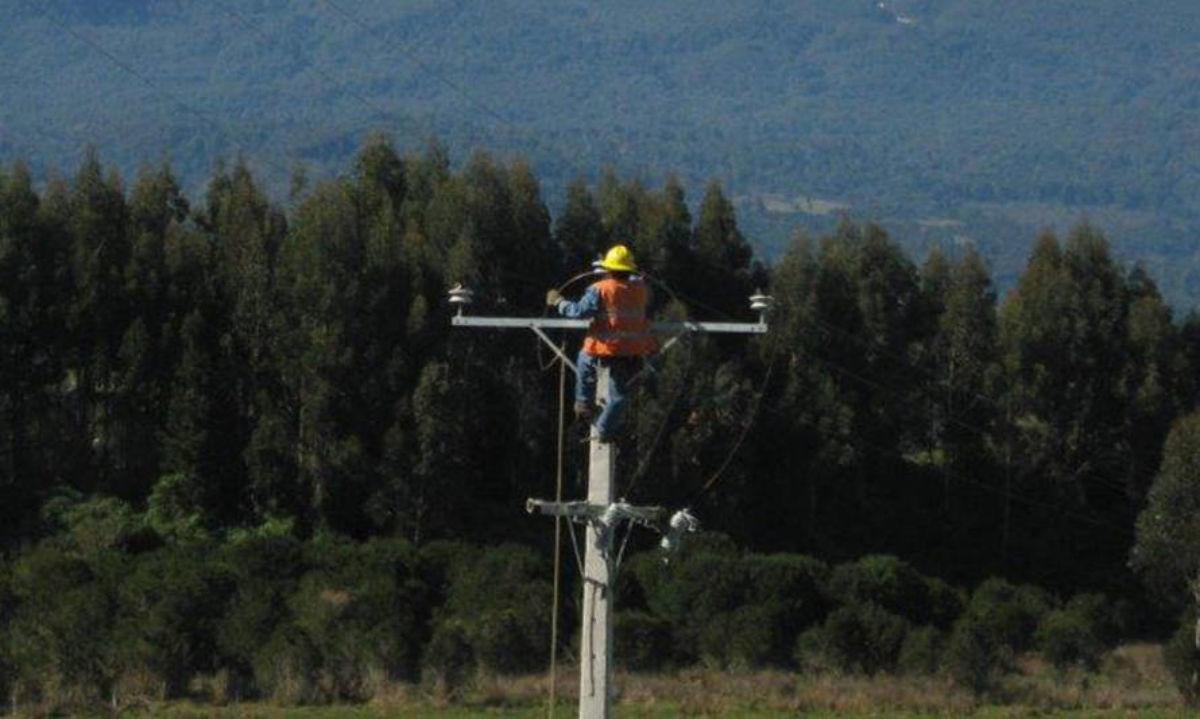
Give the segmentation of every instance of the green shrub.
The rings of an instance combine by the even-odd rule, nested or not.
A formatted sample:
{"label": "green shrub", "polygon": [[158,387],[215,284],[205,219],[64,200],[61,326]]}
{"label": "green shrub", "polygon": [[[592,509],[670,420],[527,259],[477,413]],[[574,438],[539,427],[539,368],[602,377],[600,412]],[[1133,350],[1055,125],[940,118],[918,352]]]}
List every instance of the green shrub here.
{"label": "green shrub", "polygon": [[1003,579],[993,578],[981,583],[972,594],[965,611],[972,619],[974,630],[985,632],[989,643],[998,652],[997,657],[1005,667],[1009,665],[1016,654],[1033,646],[1034,633],[1043,616],[1053,608],[1054,600],[1048,593],[1039,588],[1028,585],[1016,586]]}
{"label": "green shrub", "polygon": [[942,632],[932,626],[924,626],[911,629],[906,635],[899,654],[898,667],[902,673],[912,675],[931,675],[937,672],[941,664],[944,645],[946,640]]}
{"label": "green shrub", "polygon": [[8,642],[3,629],[0,629],[0,707],[6,706],[9,702],[10,698],[15,674],[13,666],[8,654],[7,644]]}
{"label": "green shrub", "polygon": [[1196,646],[1196,617],[1194,611],[1188,611],[1181,620],[1178,628],[1163,648],[1164,661],[1186,706],[1190,708],[1200,708],[1200,651]]}
{"label": "green shrub", "polygon": [[1127,636],[1129,630],[1131,610],[1127,601],[1121,600],[1115,602],[1102,593],[1081,593],[1071,598],[1066,605],[1065,609],[1080,616],[1086,623],[1099,642],[1105,646],[1111,646],[1123,636]]}
{"label": "green shrub", "polygon": [[11,572],[7,562],[0,556],[0,704],[6,702],[9,697],[15,671],[11,657],[10,642],[7,633],[15,603],[11,590]]}
{"label": "green shrub", "polygon": [[726,615],[729,634],[726,644],[725,665],[746,668],[755,668],[770,665],[781,666],[788,663],[791,645],[794,644],[796,633],[793,628],[797,623],[792,618],[788,606],[783,602],[766,602],[745,605]]}
{"label": "green shrub", "polygon": [[1103,645],[1094,630],[1094,625],[1090,617],[1078,607],[1073,610],[1069,608],[1049,612],[1042,617],[1035,633],[1036,644],[1043,657],[1057,669],[1061,671],[1075,665],[1080,665],[1089,670],[1095,670],[1099,666]]}
{"label": "green shrub", "polygon": [[233,580],[209,559],[211,547],[198,545],[191,547],[173,546],[131,557],[129,571],[119,583],[115,646],[122,648],[118,660],[123,671],[132,675],[153,677],[159,682],[164,698],[181,696],[194,672],[214,672],[217,667],[217,651],[214,641],[215,631],[233,589]]}
{"label": "green shrub", "polygon": [[983,694],[991,688],[1002,666],[1001,649],[997,644],[994,628],[977,613],[966,613],[955,624],[944,652],[944,664],[951,679],[959,686],[967,688],[976,694]]}
{"label": "green shrub", "polygon": [[825,563],[807,556],[776,554],[772,555],[749,555],[744,561],[746,576],[746,603],[758,606],[756,619],[766,631],[761,660],[753,663],[765,663],[785,667],[791,663],[792,651],[797,636],[805,629],[824,620],[831,608],[827,585],[830,569]]}
{"label": "green shrub", "polygon": [[44,701],[54,704],[88,701],[107,694],[117,676],[118,652],[113,642],[116,587],[124,573],[124,555],[109,549],[95,550],[87,561],[51,543],[44,543],[17,557],[12,575],[12,594],[16,605],[5,633],[10,657],[16,668],[15,679],[20,681],[27,692],[40,695]]}
{"label": "green shrub", "polygon": [[43,516],[55,531],[55,542],[65,548],[70,548],[81,554],[150,542],[153,531],[130,505],[120,499],[100,496],[88,497],[72,492],[59,494],[47,501],[43,508]]}
{"label": "green shrub", "polygon": [[463,559],[451,569],[447,600],[440,613],[440,621],[460,621],[469,636],[475,658],[483,669],[501,674],[524,673],[543,669],[548,661],[549,651],[552,584],[544,578],[548,564],[529,548],[516,545],[501,545]]}
{"label": "green shrub", "polygon": [[852,604],[838,608],[829,615],[824,624],[821,636],[821,650],[826,659],[842,671],[862,673],[872,675],[881,671],[893,671],[896,667],[902,647],[910,625],[907,620],[872,602]]}
{"label": "green shrub", "polygon": [[359,543],[343,538],[322,535],[305,546],[305,565],[309,568],[287,602],[292,624],[304,631],[318,653],[324,690],[332,700],[362,700],[369,699],[370,677],[380,675],[393,679],[413,680],[418,677],[420,655],[431,613],[429,590],[418,575],[418,554],[406,540],[382,539]]}
{"label": "green shrub", "polygon": [[434,631],[426,649],[423,664],[444,696],[453,698],[460,694],[475,664],[470,638],[466,629],[460,621],[441,622]]}
{"label": "green shrub", "polygon": [[465,543],[442,540],[437,540],[421,547],[417,556],[418,574],[430,592],[430,600],[433,606],[441,606],[447,601],[455,569],[466,565],[477,558],[479,550]]}
{"label": "green shrub", "polygon": [[800,671],[815,673],[834,668],[825,656],[823,651],[824,637],[824,626],[818,625],[804,630],[797,637],[793,649],[792,658],[794,666]]}
{"label": "green shrub", "polygon": [[548,653],[548,635],[545,642],[536,642],[540,635],[536,630],[531,632],[525,622],[522,610],[511,608],[498,609],[493,607],[483,612],[470,622],[473,650],[483,668],[496,674],[513,675],[542,669]]}
{"label": "green shrub", "polygon": [[891,555],[872,555],[835,567],[829,578],[829,592],[841,604],[873,603],[918,625],[930,624],[949,626],[961,610],[962,603],[957,593],[942,580],[925,577],[909,564]]}
{"label": "green shrub", "polygon": [[730,611],[715,614],[699,629],[698,646],[700,660],[706,665],[719,668],[750,668],[763,666],[774,662],[774,644],[777,638],[772,635],[780,624],[784,610],[781,602],[758,604],[747,604]]}
{"label": "green shrub", "polygon": [[965,609],[966,602],[962,591],[935,577],[926,577],[925,582],[927,595],[929,619],[931,624],[941,630],[949,630]]}
{"label": "green shrub", "polygon": [[831,604],[825,586],[829,568],[818,560],[798,555],[742,555],[722,541],[707,545],[689,546],[665,567],[654,552],[635,556],[629,566],[650,612],[670,623],[675,639],[675,654],[684,662],[702,660],[715,666],[791,665],[796,637],[803,629],[823,620]]}
{"label": "green shrub", "polygon": [[281,624],[266,643],[255,654],[253,660],[254,679],[258,690],[274,702],[287,705],[296,705],[330,699],[318,681],[321,662],[320,654],[305,632],[293,625]]}
{"label": "green shrub", "polygon": [[255,690],[255,669],[260,651],[275,635],[277,629],[290,620],[286,600],[293,592],[304,569],[302,544],[288,534],[248,534],[223,544],[219,554],[224,569],[234,579],[236,587],[217,626],[216,641],[221,664],[230,674],[230,691],[234,699]]}
{"label": "green shrub", "polygon": [[614,628],[614,658],[619,667],[635,671],[657,671],[670,664],[673,657],[673,643],[670,623],[666,620],[642,611],[626,611],[617,613]]}
{"label": "green shrub", "polygon": [[717,618],[736,609],[744,603],[747,587],[744,570],[738,555],[710,553],[693,548],[686,548],[666,567],[650,552],[639,555],[630,562],[627,570],[633,573],[641,586],[649,612],[670,622],[673,630],[676,649],[681,660],[685,662],[697,661],[704,654],[724,656],[724,648],[713,649],[723,641],[726,624]]}

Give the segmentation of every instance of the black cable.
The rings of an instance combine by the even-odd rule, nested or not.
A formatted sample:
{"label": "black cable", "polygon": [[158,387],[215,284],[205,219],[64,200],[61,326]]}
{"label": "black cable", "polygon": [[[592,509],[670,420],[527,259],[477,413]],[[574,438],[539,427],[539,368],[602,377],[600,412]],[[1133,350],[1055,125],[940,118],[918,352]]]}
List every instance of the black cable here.
{"label": "black cable", "polygon": [[694,506],[697,501],[718,484],[724,472],[730,464],[747,437],[750,427],[754,425],[754,420],[760,410],[763,398],[768,387],[778,356],[777,351],[772,356],[755,400],[753,408],[743,423],[742,431],[735,443],[720,466],[698,491],[691,496],[684,506],[689,507]]}
{"label": "black cable", "polygon": [[[77,40],[83,43],[125,72],[131,75],[156,92],[166,96],[186,111],[207,122],[248,155],[256,156],[248,147],[238,140],[236,136],[210,115],[166,92],[133,67],[91,39],[77,32],[61,21],[48,14],[39,16],[43,17]],[[291,173],[269,158],[258,156],[260,161],[279,172],[283,180],[289,178]],[[25,5],[37,16],[38,8],[27,1]]]}
{"label": "black cable", "polygon": [[375,37],[397,51],[423,72],[436,80],[456,93],[477,109],[511,130],[519,132],[519,128],[502,115],[474,97],[458,84],[453,82],[421,60],[417,55],[402,44],[384,37],[374,28],[332,0],[322,0],[325,4],[349,21]]}
{"label": "black cable", "polygon": [[[353,90],[342,83],[334,76],[313,63],[309,62],[305,69],[311,70],[335,86],[342,92],[383,116],[401,121],[408,120],[402,116],[379,105],[367,97]],[[245,27],[255,32],[266,41],[271,42],[271,36],[259,26],[225,3],[218,0],[213,0],[213,3]],[[298,53],[293,52],[293,57],[300,57]]]}

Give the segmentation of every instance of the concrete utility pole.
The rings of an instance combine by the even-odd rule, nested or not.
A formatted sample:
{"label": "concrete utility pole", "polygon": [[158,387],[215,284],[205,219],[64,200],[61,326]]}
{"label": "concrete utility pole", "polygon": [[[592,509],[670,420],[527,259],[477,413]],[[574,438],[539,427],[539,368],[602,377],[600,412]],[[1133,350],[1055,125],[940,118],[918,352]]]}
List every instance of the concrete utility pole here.
{"label": "concrete utility pole", "polygon": [[[579,709],[579,719],[606,719],[610,716],[612,689],[611,685],[613,632],[611,590],[617,559],[613,552],[618,528],[625,522],[649,526],[664,534],[664,548],[676,544],[681,533],[695,530],[699,525],[685,509],[677,512],[667,520],[667,511],[659,507],[638,507],[614,501],[616,458],[613,444],[600,442],[597,428],[593,425],[590,430],[588,487],[586,501],[554,502],[532,499],[527,500],[527,512],[557,516],[586,523],[581,627]],[[591,320],[554,318],[479,317],[463,314],[473,297],[470,290],[457,286],[449,291],[449,302],[458,309],[452,319],[453,326],[502,329],[529,328],[573,371],[577,372],[574,362],[544,333],[548,329],[586,330]],[[765,315],[771,303],[771,297],[758,293],[750,298],[751,308],[761,314],[757,323],[715,322],[654,322],[653,331],[675,335],[659,351],[666,351],[685,332],[764,334],[767,330]],[[609,368],[600,365],[597,374],[597,400],[602,403],[609,399]]]}

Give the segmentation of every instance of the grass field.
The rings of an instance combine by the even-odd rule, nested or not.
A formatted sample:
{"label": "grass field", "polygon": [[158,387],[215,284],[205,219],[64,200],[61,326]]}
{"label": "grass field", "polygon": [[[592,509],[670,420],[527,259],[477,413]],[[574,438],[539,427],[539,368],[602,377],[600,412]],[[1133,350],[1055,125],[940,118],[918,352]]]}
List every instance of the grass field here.
{"label": "grass field", "polygon": [[[988,696],[976,697],[939,677],[852,677],[827,673],[801,674],[778,671],[727,671],[692,669],[653,675],[616,674],[615,713],[622,717],[771,717],[799,715],[817,717],[1145,717],[1151,719],[1194,717],[1196,712],[1185,708],[1161,661],[1158,645],[1127,645],[1111,652],[1098,672],[1055,673],[1034,657],[1019,658],[1017,671],[1004,677]],[[291,707],[265,702],[133,702],[115,711],[111,707],[97,708],[93,716],[161,717],[172,719],[364,719],[399,717],[451,719],[482,716],[524,718],[549,717],[549,678],[543,677],[477,678],[453,701],[427,686],[391,684],[377,688],[371,701],[357,705]],[[555,718],[576,716],[577,675],[566,668],[558,674]],[[21,716],[45,716],[45,708],[16,712]]]}

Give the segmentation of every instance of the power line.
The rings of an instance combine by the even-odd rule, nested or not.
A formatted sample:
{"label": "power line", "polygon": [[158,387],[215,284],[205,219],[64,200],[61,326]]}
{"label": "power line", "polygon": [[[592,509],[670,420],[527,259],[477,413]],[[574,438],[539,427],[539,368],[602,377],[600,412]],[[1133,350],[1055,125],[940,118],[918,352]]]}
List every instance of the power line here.
{"label": "power line", "polygon": [[[309,62],[305,69],[312,71],[336,87],[342,92],[380,115],[402,121],[408,119],[380,105],[361,93],[343,83],[333,75],[314,63]],[[260,25],[249,20],[246,16],[220,0],[212,0],[214,4],[236,20],[239,24],[256,33],[264,40],[271,42],[273,38]],[[292,52],[293,57],[301,57],[298,53]]]}
{"label": "power line", "polygon": [[344,18],[399,53],[424,73],[457,94],[475,108],[513,131],[519,131],[516,125],[484,103],[476,98],[464,88],[430,66],[404,45],[385,36],[379,31],[332,0],[323,0],[324,3]]}
{"label": "power line", "polygon": [[[69,35],[90,48],[126,73],[137,79],[155,92],[166,96],[186,111],[204,120],[224,135],[234,144],[249,155],[254,156],[256,154],[223,125],[209,114],[165,91],[134,67],[88,37],[76,31],[65,23],[51,15],[40,15]],[[290,177],[290,172],[269,158],[259,157],[262,162],[277,171],[283,180]],[[38,8],[27,1],[25,6],[38,16]]]}
{"label": "power line", "polygon": [[[948,476],[963,482],[981,487],[989,491],[995,491],[1009,499],[1023,502],[1028,505],[1059,511],[1082,521],[1114,528],[1112,524],[1074,513],[1069,510],[1026,497],[1011,494],[949,471]],[[854,381],[903,400],[903,392],[883,383],[863,376],[837,362],[809,353],[808,357],[849,378]],[[1123,490],[1126,486],[1119,480],[1096,472],[1092,477],[1097,483],[1110,489]],[[949,416],[946,420],[979,437],[988,436],[988,430]],[[728,313],[680,293],[678,296],[690,304],[697,303],[716,313],[728,316]],[[872,447],[877,451],[886,453],[902,459],[907,459],[903,454],[893,449],[882,448],[860,440],[855,441]],[[846,330],[828,325],[817,320],[818,323],[831,327],[863,344],[868,344],[868,340],[856,336]],[[926,370],[912,366],[909,362],[893,355],[894,359],[913,371],[919,371],[929,376],[933,375]],[[1000,400],[981,395],[977,396],[996,406],[1000,406]],[[780,411],[767,407],[765,411],[781,415]],[[705,484],[711,484],[719,472]],[[728,456],[724,464],[729,462]]]}
{"label": "power line", "polygon": [[[1010,491],[957,473],[952,470],[946,471],[950,478],[962,483],[973,486],[991,494],[1020,503],[1027,506],[1049,510],[1069,518],[1088,524],[1126,533],[1127,528],[1054,504],[1035,499],[1026,495]],[[863,447],[893,458],[908,461],[908,457],[894,448],[882,446],[860,437],[847,437],[846,442],[852,446]],[[779,410],[766,405],[762,411],[783,417],[789,416]]]}

